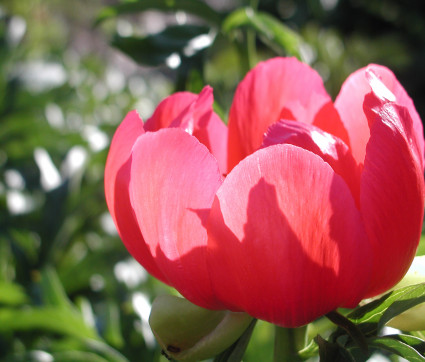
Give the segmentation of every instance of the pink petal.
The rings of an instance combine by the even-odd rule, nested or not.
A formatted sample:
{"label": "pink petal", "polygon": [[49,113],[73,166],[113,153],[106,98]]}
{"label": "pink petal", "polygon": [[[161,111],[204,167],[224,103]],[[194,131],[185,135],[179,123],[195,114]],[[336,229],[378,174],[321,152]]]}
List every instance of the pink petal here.
{"label": "pink petal", "polygon": [[223,174],[227,172],[227,127],[212,109],[213,101],[213,89],[207,85],[198,96],[189,92],[182,92],[176,93],[168,97],[159,104],[152,117],[145,123],[145,131],[156,131],[161,128],[174,127],[182,128],[189,133],[194,135],[199,141],[205,145],[216,158]]}
{"label": "pink petal", "polygon": [[353,307],[362,299],[370,276],[371,250],[363,228],[360,214],[345,182],[319,156],[292,145],[275,145],[260,150],[241,161],[226,178],[218,191],[211,210],[208,226],[208,260],[213,287],[218,297],[230,310],[245,311],[253,316],[282,326],[293,327],[303,325],[340,306]]}
{"label": "pink petal", "polygon": [[339,113],[343,123],[348,132],[353,155],[358,163],[363,163],[365,158],[366,146],[370,136],[369,126],[366,117],[363,112],[363,102],[365,95],[371,91],[371,83],[367,76],[367,72],[372,72],[382,81],[392,94],[394,94],[396,103],[407,108],[412,118],[414,131],[422,160],[424,156],[424,145],[422,124],[414,106],[412,101],[394,75],[388,68],[381,66],[372,64],[351,74],[344,83],[338,96],[335,102],[335,106]]}
{"label": "pink petal", "polygon": [[136,260],[144,266],[150,274],[163,281],[165,276],[159,270],[146,245],[135,218],[131,204],[128,189],[130,181],[131,153],[132,146],[139,136],[144,135],[143,122],[136,111],[131,111],[125,118],[117,130],[113,138],[107,160],[105,170],[105,195],[108,207],[121,238],[126,247]]}
{"label": "pink petal", "polygon": [[415,254],[421,233],[424,207],[424,187],[422,159],[418,157],[415,141],[409,137],[414,126],[414,122],[410,116],[410,110],[393,103],[380,99],[375,94],[370,94],[365,99],[364,104],[365,112],[371,125],[370,138],[367,145],[363,171],[361,179],[361,187],[360,204],[366,230],[374,250],[375,259],[374,264],[374,270],[368,295],[372,296],[383,292],[395,285],[402,277],[408,269]]}
{"label": "pink petal", "polygon": [[145,123],[144,127],[146,131],[157,131],[160,129],[169,127],[172,121],[176,118],[199,97],[195,94],[190,92],[177,92],[168,97],[161,101],[155,110],[153,114]]}
{"label": "pink petal", "polygon": [[356,164],[347,145],[338,138],[312,125],[293,121],[282,120],[270,126],[265,136],[262,146],[265,147],[276,144],[291,144],[312,152],[319,156],[332,167],[335,172],[342,177],[348,186],[357,205],[359,200],[360,169]]}
{"label": "pink petal", "polygon": [[269,126],[282,118],[295,120],[305,123],[313,123],[320,112],[320,118],[316,121],[320,127],[324,126],[324,130],[344,139],[344,131],[337,113],[333,108],[332,102],[323,85],[322,80],[316,71],[294,58],[276,58],[260,63],[252,70],[251,70],[237,88],[229,115],[229,170],[245,157],[259,148],[262,143],[264,134]]}
{"label": "pink petal", "polygon": [[149,132],[139,138],[132,149],[133,160],[131,168],[130,195],[131,201],[139,226],[157,265],[166,277],[168,283],[173,286],[190,301],[201,306],[212,309],[219,308],[213,296],[206,264],[206,252],[207,236],[205,225],[215,193],[222,182],[216,159],[210,154],[206,147],[181,129],[168,128],[154,133]]}

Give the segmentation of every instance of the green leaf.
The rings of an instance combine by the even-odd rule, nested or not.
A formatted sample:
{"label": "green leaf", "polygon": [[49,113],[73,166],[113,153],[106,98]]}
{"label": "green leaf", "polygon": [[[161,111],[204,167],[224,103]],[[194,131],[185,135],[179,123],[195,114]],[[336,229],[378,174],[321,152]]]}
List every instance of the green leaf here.
{"label": "green leaf", "polygon": [[238,340],[231,346],[215,358],[213,362],[238,362],[242,361],[243,356],[245,352],[257,321],[255,318],[251,322],[248,327]]}
{"label": "green leaf", "polygon": [[419,344],[424,343],[423,341],[415,337],[405,335],[401,336],[400,334],[400,338],[392,336],[387,336],[374,338],[369,340],[368,342],[370,346],[383,349],[400,356],[411,362],[418,362],[425,361],[425,357],[418,352],[414,347],[409,345],[408,342],[410,342],[413,344]]}
{"label": "green leaf", "polygon": [[69,299],[55,270],[51,267],[47,267],[42,270],[41,276],[41,285],[43,301],[47,305],[64,309],[69,310],[76,311],[76,309]]}
{"label": "green leaf", "polygon": [[33,263],[36,261],[37,257],[39,240],[37,238],[33,233],[26,230],[18,229],[10,229],[10,235],[12,240],[15,246],[21,250],[28,260]]}
{"label": "green leaf", "polygon": [[372,334],[384,326],[389,320],[410,308],[425,301],[425,284],[418,284],[395,290],[387,294],[382,297],[354,310],[353,312],[348,315],[348,318],[357,324],[362,324],[362,329],[365,334]]}
{"label": "green leaf", "polygon": [[422,339],[411,335],[403,334],[399,334],[395,335],[389,335],[385,337],[389,337],[397,339],[409,345],[417,350],[420,354],[424,355],[425,353],[425,341]]}
{"label": "green leaf", "polygon": [[[394,303],[390,305],[381,318],[378,325],[378,329],[382,328],[383,326],[393,318],[411,308],[421,303],[425,302],[425,284],[419,284],[408,287],[409,289],[405,291],[402,295],[400,295]],[[403,288],[404,290],[408,288]]]}
{"label": "green leaf", "polygon": [[326,317],[334,323],[346,331],[351,338],[361,350],[365,353],[367,353],[368,349],[365,338],[363,334],[357,325],[353,323],[347,318],[343,315],[335,311],[333,311],[326,314]]}
{"label": "green leaf", "polygon": [[[189,57],[194,55],[208,46],[213,42],[215,35],[209,33],[209,28],[204,26],[192,25],[185,25],[181,26],[171,26],[167,28],[162,32],[144,37],[123,37],[116,35],[111,44],[116,47],[129,56],[135,61],[140,64],[150,66],[158,66],[166,63],[167,58],[176,53],[180,56],[185,56]],[[206,36],[207,41],[205,46],[191,47],[190,42],[198,36]]]}
{"label": "green leaf", "polygon": [[118,348],[122,348],[125,344],[122,334],[120,320],[120,316],[118,304],[114,301],[108,301],[107,304],[106,316],[105,320],[106,324],[105,329],[104,336],[108,343]]}
{"label": "green leaf", "polygon": [[197,0],[142,0],[144,1],[126,2],[113,6],[104,8],[97,17],[95,25],[97,25],[106,19],[124,14],[133,14],[150,10],[155,10],[171,12],[182,11],[195,15],[213,24],[220,25],[223,15],[216,11],[204,2]]}
{"label": "green leaf", "polygon": [[6,308],[0,309],[0,333],[9,333],[12,331],[31,331],[40,330],[83,338],[99,339],[96,332],[91,328],[85,324],[81,316],[76,313],[71,313],[58,307],[42,307],[38,308],[32,307],[27,307],[23,309],[18,309]]}
{"label": "green leaf", "polygon": [[28,298],[23,287],[18,284],[11,282],[0,281],[0,304],[17,305],[23,304],[27,302]]}
{"label": "green leaf", "polygon": [[74,350],[76,351],[72,351],[60,352],[52,353],[52,356],[54,361],[68,362],[88,362],[86,361],[95,362],[108,362],[111,360],[101,357],[95,353],[82,351],[78,351]]}
{"label": "green leaf", "polygon": [[318,355],[319,348],[317,344],[314,340],[311,340],[308,345],[298,352],[299,356],[304,360]]}
{"label": "green leaf", "polygon": [[127,358],[124,356],[119,352],[107,344],[99,340],[90,339],[86,339],[85,342],[87,346],[88,347],[93,351],[105,357],[108,361],[121,362],[128,362]]}
{"label": "green leaf", "polygon": [[338,344],[329,342],[324,339],[318,334],[314,339],[318,346],[319,350],[320,361],[323,362],[346,361],[355,362],[355,360],[347,350]]}
{"label": "green leaf", "polygon": [[269,14],[257,12],[250,8],[242,8],[231,13],[223,22],[223,31],[226,33],[242,27],[246,27],[254,29],[259,35],[262,40],[270,47],[279,54],[290,55],[296,56],[297,58],[302,59],[300,51],[302,43],[302,39],[297,33]]}

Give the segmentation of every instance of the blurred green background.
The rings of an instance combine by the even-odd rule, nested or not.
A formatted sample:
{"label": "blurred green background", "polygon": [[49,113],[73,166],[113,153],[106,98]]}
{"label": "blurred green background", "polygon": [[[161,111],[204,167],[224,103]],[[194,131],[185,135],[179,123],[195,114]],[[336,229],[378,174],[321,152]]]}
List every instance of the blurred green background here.
{"label": "blurred green background", "polygon": [[[187,89],[198,93],[205,84],[213,85],[216,109],[225,121],[236,85],[255,62],[277,55],[294,55],[307,62],[319,71],[330,94],[335,97],[344,79],[353,71],[372,62],[386,65],[392,69],[413,99],[421,116],[425,117],[425,3],[420,0],[280,0],[244,1],[209,0],[159,1],[55,0],[2,0],[0,7],[0,361],[165,361],[146,322],[154,295],[170,292],[169,288],[154,280],[132,259],[119,240],[105,204],[103,192],[103,172],[109,143],[114,131],[129,110],[136,108],[144,119],[150,116],[158,102],[173,91]],[[271,361],[273,345],[271,326],[260,322],[246,354],[246,361]]]}

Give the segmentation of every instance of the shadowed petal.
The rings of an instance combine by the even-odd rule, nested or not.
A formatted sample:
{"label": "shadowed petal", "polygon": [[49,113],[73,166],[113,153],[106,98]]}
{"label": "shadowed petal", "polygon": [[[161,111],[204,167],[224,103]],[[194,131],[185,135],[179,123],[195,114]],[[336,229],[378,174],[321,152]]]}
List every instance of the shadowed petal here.
{"label": "shadowed petal", "polygon": [[144,266],[150,274],[163,281],[164,277],[157,267],[146,245],[135,218],[130,202],[129,191],[131,161],[131,148],[138,137],[144,133],[143,122],[136,111],[131,111],[125,118],[117,130],[112,141],[105,168],[105,195],[108,207],[121,238],[126,247],[136,260]]}
{"label": "shadowed petal", "polygon": [[166,277],[169,284],[173,286],[190,301],[203,307],[213,309],[217,307],[212,294],[206,262],[205,248],[207,243],[206,222],[215,193],[222,181],[217,162],[204,145],[181,129],[169,128],[153,133],[149,132],[139,138],[133,148],[133,160],[131,169],[130,198],[139,225],[156,263]]}
{"label": "shadowed petal", "polygon": [[312,125],[293,121],[282,120],[269,127],[264,139],[262,147],[265,147],[276,144],[291,144],[312,152],[319,156],[332,167],[334,171],[344,179],[350,189],[357,206],[358,204],[359,192],[360,172],[359,168],[356,164],[347,145],[338,138]]}
{"label": "shadowed petal", "polygon": [[418,155],[415,146],[415,140],[409,137],[414,126],[408,109],[382,99],[371,93],[365,98],[364,106],[370,125],[370,138],[367,145],[363,171],[361,179],[361,188],[360,203],[366,229],[374,249],[375,258],[373,276],[368,296],[376,295],[390,288],[399,281],[408,269],[410,264],[414,257],[421,233],[424,204],[424,188],[422,160]]}
{"label": "shadowed petal", "polygon": [[317,124],[322,129],[346,140],[345,131],[333,106],[331,100],[324,87],[322,80],[316,71],[294,58],[276,58],[260,63],[252,70],[251,70],[237,88],[229,115],[229,170],[233,167],[242,159],[256,150],[261,146],[264,134],[269,126],[282,118],[294,120],[305,123],[313,123],[318,115]]}
{"label": "shadowed petal", "polygon": [[307,323],[339,306],[354,307],[364,295],[370,274],[371,252],[359,213],[346,183],[319,156],[292,145],[274,145],[258,151],[241,161],[226,178],[218,191],[211,210],[208,226],[208,259],[213,287],[218,296],[230,310],[243,310],[256,317],[285,327],[296,327]]}

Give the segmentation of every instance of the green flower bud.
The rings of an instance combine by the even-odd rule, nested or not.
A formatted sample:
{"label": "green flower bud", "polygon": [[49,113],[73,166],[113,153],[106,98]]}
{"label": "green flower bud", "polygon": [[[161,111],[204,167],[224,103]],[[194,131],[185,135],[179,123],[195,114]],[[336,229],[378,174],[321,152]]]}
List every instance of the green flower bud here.
{"label": "green flower bud", "polygon": [[[388,326],[406,331],[417,331],[425,329],[425,303],[421,303],[395,317],[387,323]],[[396,289],[425,282],[425,256],[419,256],[414,258],[414,260],[409,270],[403,279],[393,288]]]}
{"label": "green flower bud", "polygon": [[185,299],[169,295],[163,295],[155,299],[153,303],[149,321],[152,330],[163,350],[168,356],[176,360],[183,361],[197,361],[217,355],[233,344],[242,334],[246,329],[253,318],[245,313],[238,313],[227,311],[212,311],[196,306]]}

